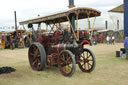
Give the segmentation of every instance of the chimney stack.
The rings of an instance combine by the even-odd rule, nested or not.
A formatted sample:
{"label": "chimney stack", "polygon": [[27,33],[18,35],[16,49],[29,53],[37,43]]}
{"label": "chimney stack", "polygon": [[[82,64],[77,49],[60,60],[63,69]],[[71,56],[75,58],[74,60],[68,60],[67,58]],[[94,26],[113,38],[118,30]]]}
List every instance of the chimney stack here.
{"label": "chimney stack", "polygon": [[17,32],[17,18],[16,11],[14,11],[15,23],[15,29]]}
{"label": "chimney stack", "polygon": [[71,8],[75,7],[74,2],[74,0],[69,0],[69,6],[67,7]]}
{"label": "chimney stack", "polygon": [[105,24],[105,28],[108,29],[108,21],[106,19]]}
{"label": "chimney stack", "polygon": [[117,28],[119,31],[119,20],[117,20]]}

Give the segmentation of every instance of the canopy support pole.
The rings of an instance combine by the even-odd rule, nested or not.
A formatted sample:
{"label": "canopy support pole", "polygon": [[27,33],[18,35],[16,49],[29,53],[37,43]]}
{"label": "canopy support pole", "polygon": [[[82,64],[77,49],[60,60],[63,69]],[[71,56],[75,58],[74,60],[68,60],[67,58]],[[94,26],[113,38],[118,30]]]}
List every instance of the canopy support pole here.
{"label": "canopy support pole", "polygon": [[76,16],[77,24],[76,22],[77,30],[77,35],[79,41],[79,31],[78,20],[78,15]]}
{"label": "canopy support pole", "polygon": [[90,20],[89,13],[87,13],[88,17],[88,24],[89,36],[90,41],[91,39],[91,31],[90,28],[91,30],[90,24]]}
{"label": "canopy support pole", "polygon": [[68,21],[71,27],[71,29],[76,40],[77,42],[78,39],[75,32],[70,20],[68,16],[67,17]]}
{"label": "canopy support pole", "polygon": [[48,24],[46,24],[46,32],[48,32]]}
{"label": "canopy support pole", "polygon": [[93,23],[93,25],[91,35],[91,40],[93,35],[94,29],[93,31],[95,24],[96,18],[95,16]]}

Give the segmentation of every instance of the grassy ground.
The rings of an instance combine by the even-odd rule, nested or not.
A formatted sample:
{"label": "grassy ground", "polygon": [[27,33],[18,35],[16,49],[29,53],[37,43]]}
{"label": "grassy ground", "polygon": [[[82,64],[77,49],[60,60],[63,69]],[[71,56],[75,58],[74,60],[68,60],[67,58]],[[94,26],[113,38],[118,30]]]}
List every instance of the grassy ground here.
{"label": "grassy ground", "polygon": [[14,72],[10,74],[1,74],[0,77],[0,85],[127,85],[127,83],[128,75],[127,77],[128,71],[128,61],[124,59],[118,58],[115,57],[115,51],[118,50],[123,47],[123,44],[121,43],[114,45],[109,45],[101,44],[94,46],[87,46],[87,48],[90,48],[94,53],[96,57],[96,67],[92,73],[84,73],[80,71],[80,70],[77,65],[76,71],[72,77],[66,77],[62,76],[57,67],[45,67],[47,68],[43,71],[39,72],[31,70],[30,66],[29,66],[27,54],[28,49],[27,48],[23,49],[9,50],[0,50],[0,67],[5,66],[10,66],[16,69],[16,72]]}

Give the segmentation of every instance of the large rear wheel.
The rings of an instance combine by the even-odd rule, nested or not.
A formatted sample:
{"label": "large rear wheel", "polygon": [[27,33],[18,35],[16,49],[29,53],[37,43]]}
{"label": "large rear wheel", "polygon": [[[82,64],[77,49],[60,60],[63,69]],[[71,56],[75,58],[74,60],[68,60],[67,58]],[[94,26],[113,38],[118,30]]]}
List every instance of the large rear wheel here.
{"label": "large rear wheel", "polygon": [[80,57],[80,63],[79,61],[78,65],[81,70],[81,71],[86,72],[92,72],[94,69],[96,64],[96,60],[94,55],[91,50],[90,50],[86,48],[84,48],[80,54],[79,59]]}
{"label": "large rear wheel", "polygon": [[30,65],[33,70],[39,71],[44,69],[46,62],[46,53],[44,48],[42,44],[38,43],[34,43],[30,46],[29,50],[28,55]]}
{"label": "large rear wheel", "polygon": [[68,50],[65,50],[61,52],[58,58],[58,66],[61,73],[65,76],[72,76],[75,71],[76,67],[76,64],[75,57],[72,52]]}

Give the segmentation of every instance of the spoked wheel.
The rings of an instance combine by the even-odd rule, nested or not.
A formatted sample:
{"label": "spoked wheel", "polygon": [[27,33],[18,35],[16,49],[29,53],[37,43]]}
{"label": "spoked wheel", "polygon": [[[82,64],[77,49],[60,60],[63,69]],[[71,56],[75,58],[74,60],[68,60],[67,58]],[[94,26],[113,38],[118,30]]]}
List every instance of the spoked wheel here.
{"label": "spoked wheel", "polygon": [[43,46],[44,45],[42,45],[39,43],[35,43],[31,45],[29,49],[28,55],[29,61],[30,64],[32,69],[38,71],[43,70],[45,66],[46,62],[46,55],[45,50]]}
{"label": "spoked wheel", "polygon": [[71,51],[67,50],[63,51],[62,51],[59,56],[58,59],[58,66],[61,73],[65,76],[73,76],[71,75],[75,72],[76,66],[75,56],[73,55]]}
{"label": "spoked wheel", "polygon": [[78,65],[81,70],[81,71],[86,72],[92,72],[94,69],[96,64],[96,60],[94,54],[88,49],[84,48],[80,54],[79,58],[80,56],[80,63],[79,61]]}

